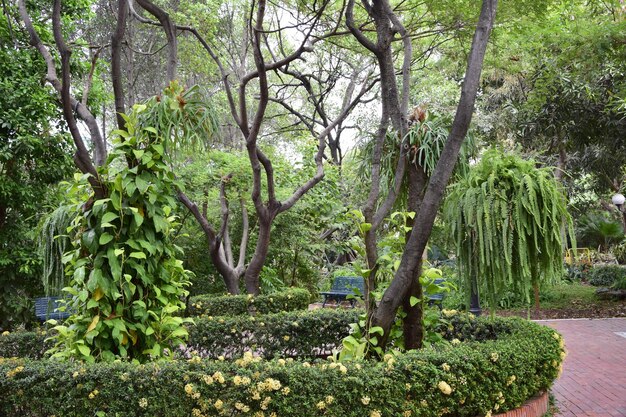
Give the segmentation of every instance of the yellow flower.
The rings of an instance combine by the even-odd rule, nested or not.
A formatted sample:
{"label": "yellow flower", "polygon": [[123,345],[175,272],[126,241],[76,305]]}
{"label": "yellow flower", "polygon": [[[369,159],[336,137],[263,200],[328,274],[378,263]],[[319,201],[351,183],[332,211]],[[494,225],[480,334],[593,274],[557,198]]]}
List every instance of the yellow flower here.
{"label": "yellow flower", "polygon": [[566,351],[562,351],[560,354],[561,361],[562,360],[564,360],[566,358],[567,354],[567,352]]}
{"label": "yellow flower", "polygon": [[342,363],[339,368],[339,369],[342,374],[346,374],[347,373],[347,369]]}
{"label": "yellow flower", "polygon": [[428,406],[428,402],[425,400],[421,400],[420,403],[421,407],[426,407]]}
{"label": "yellow flower", "polygon": [[221,384],[223,384],[225,383],[225,379],[223,375],[220,371],[216,371],[213,375],[213,379]]}
{"label": "yellow flower", "polygon": [[2,334],[2,336],[7,336],[11,333],[8,331],[4,331]]}
{"label": "yellow flower", "polygon": [[491,361],[496,362],[497,362],[499,358],[499,354],[496,352],[492,352],[490,356],[491,360]]}
{"label": "yellow flower", "polygon": [[327,404],[331,405],[334,401],[334,397],[329,395],[330,396],[327,396],[325,400]]}
{"label": "yellow flower", "polygon": [[191,395],[193,392],[193,385],[191,384],[186,384],[184,387],[184,391],[185,391],[187,395]]}
{"label": "yellow flower", "polygon": [[19,366],[15,368],[14,369],[7,372],[6,375],[7,378],[11,378],[24,370],[24,366]]}
{"label": "yellow flower", "polygon": [[461,343],[459,339],[455,338],[451,341],[452,345],[454,345],[455,346],[460,344]]}
{"label": "yellow flower", "polygon": [[224,361],[225,359],[225,357],[221,355],[219,357],[218,355],[218,360],[220,361]]}
{"label": "yellow flower", "polygon": [[370,398],[369,396],[366,396],[361,398],[361,403],[362,401],[363,405],[367,405],[369,404],[371,399]]}
{"label": "yellow flower", "polygon": [[144,409],[146,408],[148,404],[148,400],[145,398],[141,398],[139,401],[139,407]]}
{"label": "yellow flower", "polygon": [[445,317],[451,317],[457,314],[457,310],[451,309],[453,310],[444,309],[443,308],[442,313]]}
{"label": "yellow flower", "polygon": [[281,392],[284,394],[282,395],[288,395],[290,392],[290,388],[288,387],[284,387]]}
{"label": "yellow flower", "polygon": [[271,398],[269,397],[265,397],[265,398],[261,403],[261,409],[263,410],[267,410],[267,408],[270,402],[271,402]]}
{"label": "yellow flower", "polygon": [[507,381],[507,386],[511,385],[516,380],[516,376],[514,375],[512,375]]}
{"label": "yellow flower", "polygon": [[447,363],[443,363],[441,366],[442,368],[445,372],[449,372],[450,371],[450,367]]}
{"label": "yellow flower", "polygon": [[403,412],[403,417],[411,417],[412,413],[410,410],[407,410]]}
{"label": "yellow flower", "polygon": [[370,417],[381,417],[381,412],[378,410],[372,410],[370,414]]}
{"label": "yellow flower", "polygon": [[486,417],[490,417],[492,416],[492,412],[491,410],[487,412],[485,416]]}
{"label": "yellow flower", "polygon": [[285,360],[281,358],[282,359],[278,359],[278,361],[277,361],[279,365],[283,366],[287,363],[286,362]]}
{"label": "yellow flower", "polygon": [[194,408],[192,410],[192,416],[195,417],[202,417],[203,415],[200,409]]}
{"label": "yellow flower", "polygon": [[440,381],[438,384],[438,387],[441,392],[446,395],[450,395],[452,391],[452,389],[448,383],[444,381]]}
{"label": "yellow flower", "polygon": [[79,372],[77,371],[75,371],[72,375],[73,378],[77,378],[79,376]]}
{"label": "yellow flower", "polygon": [[219,399],[218,399],[214,402],[213,406],[218,410],[221,410],[223,407],[223,401]]}
{"label": "yellow flower", "polygon": [[326,405],[327,404],[323,401],[321,401],[317,403],[317,407],[320,411],[321,410],[325,409]]}
{"label": "yellow flower", "polygon": [[241,385],[241,382],[242,378],[238,375],[237,375],[233,378],[233,382],[235,386],[237,386]]}
{"label": "yellow flower", "polygon": [[204,381],[207,385],[210,385],[214,383],[214,381],[212,377],[208,375],[203,375],[202,377]]}
{"label": "yellow flower", "polygon": [[303,367],[308,368],[311,366],[309,362],[303,362],[302,365]]}
{"label": "yellow flower", "polygon": [[96,389],[94,389],[89,395],[89,399],[94,399],[99,393],[100,392]]}
{"label": "yellow flower", "polygon": [[260,393],[258,391],[254,390],[252,392],[252,397],[250,397],[254,400],[260,400]]}

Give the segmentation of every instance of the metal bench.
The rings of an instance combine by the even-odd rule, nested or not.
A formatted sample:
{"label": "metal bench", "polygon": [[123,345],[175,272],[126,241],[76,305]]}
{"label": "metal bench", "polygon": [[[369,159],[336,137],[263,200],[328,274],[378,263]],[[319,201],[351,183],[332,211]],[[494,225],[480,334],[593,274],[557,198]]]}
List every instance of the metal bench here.
{"label": "metal bench", "polygon": [[[349,300],[353,309],[356,302],[356,297],[362,297],[365,291],[364,281],[362,277],[351,277],[341,276],[335,278],[330,291],[325,292],[321,292],[321,294],[324,298],[322,307],[324,307],[328,300],[334,300],[338,303],[347,299],[348,296],[352,295],[353,297]],[[354,288],[358,291],[355,293]]]}
{"label": "metal bench", "polygon": [[67,311],[58,311],[58,308],[62,305],[60,300],[63,300],[63,297],[43,297],[35,299],[35,314],[39,321],[44,322],[51,319],[60,320],[64,320],[70,317],[71,312]]}

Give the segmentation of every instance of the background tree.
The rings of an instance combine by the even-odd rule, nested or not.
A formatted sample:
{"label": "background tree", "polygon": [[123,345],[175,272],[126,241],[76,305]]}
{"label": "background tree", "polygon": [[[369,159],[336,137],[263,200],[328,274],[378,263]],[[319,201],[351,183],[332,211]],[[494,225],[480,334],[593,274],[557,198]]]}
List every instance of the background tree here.
{"label": "background tree", "polygon": [[68,155],[71,148],[62,120],[62,116],[47,89],[41,82],[41,74],[45,72],[45,67],[28,44],[17,24],[16,11],[13,7],[4,10],[6,14],[0,21],[0,105],[3,110],[0,116],[0,294],[0,328],[7,329],[19,323],[30,323],[34,318],[31,299],[35,296],[42,294],[41,275],[41,261],[37,248],[37,226],[41,218],[58,200],[54,185],[72,173],[72,163]]}

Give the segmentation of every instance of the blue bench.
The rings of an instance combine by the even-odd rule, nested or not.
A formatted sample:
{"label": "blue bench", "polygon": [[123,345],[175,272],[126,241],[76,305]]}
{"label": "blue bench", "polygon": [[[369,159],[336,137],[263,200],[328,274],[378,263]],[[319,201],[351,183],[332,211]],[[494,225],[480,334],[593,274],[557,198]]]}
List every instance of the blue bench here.
{"label": "blue bench", "polygon": [[[354,296],[350,300],[351,306],[354,308],[357,296],[362,297],[365,292],[364,278],[360,277],[353,277],[341,276],[335,278],[330,291],[325,292],[321,292],[321,294],[324,298],[322,307],[324,307],[328,300],[334,300],[338,303],[346,299],[350,295]],[[355,293],[354,288],[358,291]]]}
{"label": "blue bench", "polygon": [[62,305],[61,300],[63,300],[63,297],[43,297],[35,299],[35,314],[39,321],[44,322],[51,319],[60,320],[64,320],[70,317],[71,312],[67,311],[58,311],[58,308]]}

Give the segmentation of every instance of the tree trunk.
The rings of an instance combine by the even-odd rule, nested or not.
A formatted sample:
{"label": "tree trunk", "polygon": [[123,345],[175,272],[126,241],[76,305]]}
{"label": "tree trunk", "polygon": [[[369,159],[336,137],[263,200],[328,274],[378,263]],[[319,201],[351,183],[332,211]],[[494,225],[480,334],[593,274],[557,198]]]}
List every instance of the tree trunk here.
{"label": "tree trunk", "polygon": [[419,226],[412,231],[398,269],[389,287],[385,292],[381,301],[372,315],[372,326],[381,326],[385,333],[379,342],[383,348],[387,343],[390,329],[396,315],[397,310],[409,293],[417,266],[421,264],[421,255],[425,249],[440,205],[447,185],[453,171],[460,149],[468,130],[473,113],[474,105],[484,58],[488,41],[495,18],[497,0],[483,0],[481,12],[474,36],[469,56],[467,69],[455,118],[447,141],[428,186],[419,212],[414,222]]}
{"label": "tree trunk", "polygon": [[539,286],[538,282],[533,283],[534,299],[534,303],[535,313],[537,316],[538,319],[538,315],[540,311],[540,300],[539,296],[540,296],[539,290]]}
{"label": "tree trunk", "polygon": [[248,294],[258,295],[260,291],[260,273],[267,257],[270,241],[271,227],[273,216],[268,213],[259,214],[259,229],[258,238],[254,254],[245,272],[244,277],[245,287]]}

